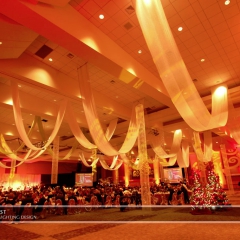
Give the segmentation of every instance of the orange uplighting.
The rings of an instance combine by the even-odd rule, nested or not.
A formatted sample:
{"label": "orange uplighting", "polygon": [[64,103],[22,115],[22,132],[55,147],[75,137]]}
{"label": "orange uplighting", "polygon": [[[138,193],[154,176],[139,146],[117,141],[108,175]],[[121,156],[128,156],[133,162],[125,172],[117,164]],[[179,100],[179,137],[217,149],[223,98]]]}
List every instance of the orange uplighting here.
{"label": "orange uplighting", "polygon": [[52,87],[56,87],[53,80],[51,75],[45,70],[40,68],[35,68],[31,70],[30,70],[27,75],[27,77],[31,78],[36,79],[43,84],[44,84],[48,85]]}
{"label": "orange uplighting", "polygon": [[12,99],[9,99],[3,102],[8,105],[13,105],[13,103]]}
{"label": "orange uplighting", "polygon": [[97,44],[94,40],[94,39],[88,37],[86,38],[81,39],[81,41],[93,49],[98,52],[100,52],[100,50]]}

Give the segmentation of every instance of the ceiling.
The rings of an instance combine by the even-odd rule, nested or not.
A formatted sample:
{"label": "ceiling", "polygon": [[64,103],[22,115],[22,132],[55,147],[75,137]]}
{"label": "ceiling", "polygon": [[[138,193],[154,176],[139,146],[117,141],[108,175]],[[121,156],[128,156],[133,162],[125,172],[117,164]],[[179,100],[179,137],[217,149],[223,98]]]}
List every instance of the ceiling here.
{"label": "ceiling", "polygon": [[[118,118],[118,125],[111,143],[119,149],[126,134],[133,103],[140,100],[144,100],[146,127],[146,133],[152,133],[153,129],[164,133],[166,151],[171,147],[173,130],[182,129],[186,139],[191,131],[190,127],[184,122],[172,103],[156,69],[140,28],[134,9],[134,1],[130,0],[28,0],[22,1],[6,0],[0,0],[0,131],[3,135],[12,149],[16,148],[21,140],[15,126],[12,106],[8,104],[11,99],[10,81],[15,81],[19,84],[20,98],[24,124],[27,130],[36,115],[48,121],[43,121],[43,126],[46,133],[50,135],[55,123],[58,106],[63,98],[67,98],[71,101],[79,123],[87,137],[91,139],[83,110],[78,83],[78,68],[88,61],[90,82],[92,87],[100,121],[105,130],[111,120]],[[226,6],[224,0],[161,0],[164,10],[177,45],[192,79],[204,102],[210,108],[211,104],[211,89],[220,84],[226,84],[229,89],[229,94],[237,112],[240,102],[240,1],[233,0]],[[65,120],[59,130],[61,155],[64,155],[74,142],[74,138]],[[236,142],[219,129],[212,129],[214,151],[219,149],[220,144],[232,145]],[[41,141],[39,133],[36,128],[32,137],[33,144]],[[72,155],[71,159],[77,160],[80,148]],[[99,18],[100,13],[104,15],[104,19]],[[44,159],[49,160],[50,156],[45,155]],[[178,31],[179,27],[183,27],[182,31]],[[149,155],[153,154],[149,148]]]}

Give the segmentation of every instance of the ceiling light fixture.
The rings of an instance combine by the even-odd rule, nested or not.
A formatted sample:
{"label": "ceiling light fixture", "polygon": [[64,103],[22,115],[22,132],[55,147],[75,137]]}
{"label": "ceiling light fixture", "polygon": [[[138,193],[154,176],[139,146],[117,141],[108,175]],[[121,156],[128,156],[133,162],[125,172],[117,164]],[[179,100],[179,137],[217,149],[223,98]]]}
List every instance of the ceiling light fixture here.
{"label": "ceiling light fixture", "polygon": [[178,31],[182,31],[183,29],[184,28],[180,27],[179,26]]}
{"label": "ceiling light fixture", "polygon": [[204,62],[205,60],[206,59],[201,59],[201,62]]}
{"label": "ceiling light fixture", "polygon": [[225,5],[229,5],[230,4],[230,0],[226,0],[225,3]]}
{"label": "ceiling light fixture", "polygon": [[54,60],[52,58],[48,58],[50,59],[48,60],[52,62]]}
{"label": "ceiling light fixture", "polygon": [[2,45],[2,42],[0,42],[0,45]]}
{"label": "ceiling light fixture", "polygon": [[99,17],[99,19],[104,19],[104,15],[102,14],[100,14]]}
{"label": "ceiling light fixture", "polygon": [[138,53],[141,54],[142,52],[142,50],[138,50]]}

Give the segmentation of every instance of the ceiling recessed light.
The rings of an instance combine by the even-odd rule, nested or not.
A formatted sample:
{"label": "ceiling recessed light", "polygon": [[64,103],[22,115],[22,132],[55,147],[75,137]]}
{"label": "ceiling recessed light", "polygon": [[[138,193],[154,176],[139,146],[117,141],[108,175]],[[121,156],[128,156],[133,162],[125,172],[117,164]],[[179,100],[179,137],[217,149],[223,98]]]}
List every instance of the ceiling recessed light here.
{"label": "ceiling recessed light", "polygon": [[202,62],[203,62],[206,60],[204,59],[199,60]]}
{"label": "ceiling recessed light", "polygon": [[138,50],[138,53],[141,54],[142,52],[142,50]]}
{"label": "ceiling recessed light", "polygon": [[104,19],[104,15],[102,14],[100,14],[99,17],[99,19]]}
{"label": "ceiling recessed light", "polygon": [[56,102],[56,99],[52,100]]}
{"label": "ceiling recessed light", "polygon": [[18,87],[21,87],[21,85],[18,85]]}
{"label": "ceiling recessed light", "polygon": [[2,45],[2,42],[0,42],[0,45]]}
{"label": "ceiling recessed light", "polygon": [[229,5],[230,4],[230,0],[226,0],[225,3],[225,5]]}
{"label": "ceiling recessed light", "polygon": [[52,58],[48,58],[50,59],[48,60],[52,62],[54,60]]}
{"label": "ceiling recessed light", "polygon": [[183,27],[179,27],[178,30],[178,31],[182,31],[183,29]]}

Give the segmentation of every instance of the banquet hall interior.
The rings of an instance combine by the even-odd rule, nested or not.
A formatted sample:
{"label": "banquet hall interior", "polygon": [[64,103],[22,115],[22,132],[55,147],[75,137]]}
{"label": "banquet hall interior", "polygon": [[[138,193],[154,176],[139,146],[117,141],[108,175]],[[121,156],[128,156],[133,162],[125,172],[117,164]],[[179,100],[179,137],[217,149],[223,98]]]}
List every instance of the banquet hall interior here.
{"label": "banquet hall interior", "polygon": [[[220,186],[227,194],[230,204],[238,206],[240,202],[240,127],[239,123],[240,91],[240,1],[235,0],[9,0],[0,0],[0,192],[18,191],[27,192],[37,186],[47,185],[53,187],[61,185],[67,188],[79,187],[116,186],[127,189],[140,188],[142,205],[154,204],[154,200],[149,191],[156,186],[176,185],[183,182],[189,187],[189,194],[198,177],[202,184],[208,186],[212,169]],[[95,223],[92,211],[92,221],[84,221],[64,223],[38,221],[33,224],[27,223],[16,225],[1,224],[7,240],[17,236],[23,239],[104,239],[108,237],[115,239],[151,239],[167,235],[169,239],[197,239],[208,235],[213,239],[235,239],[239,234],[239,221],[210,221],[210,226],[204,219],[191,221],[161,221],[161,215],[157,221],[127,221],[120,218],[119,222]],[[135,214],[131,209],[126,214]]]}

